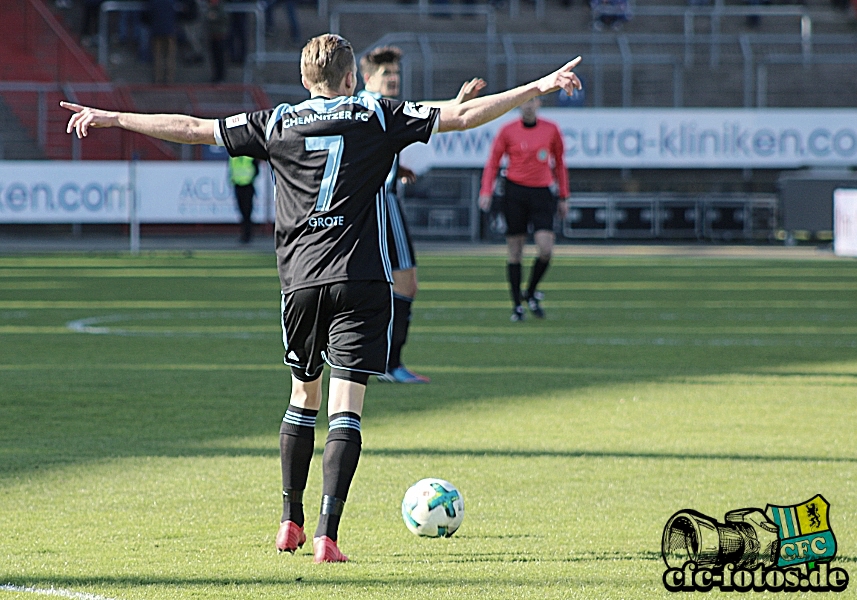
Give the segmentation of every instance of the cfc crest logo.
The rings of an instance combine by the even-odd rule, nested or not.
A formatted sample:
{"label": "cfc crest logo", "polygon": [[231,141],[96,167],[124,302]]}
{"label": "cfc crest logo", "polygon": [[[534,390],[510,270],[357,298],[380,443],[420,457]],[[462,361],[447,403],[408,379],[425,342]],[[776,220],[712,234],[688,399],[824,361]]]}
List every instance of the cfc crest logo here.
{"label": "cfc crest logo", "polygon": [[678,510],[667,522],[662,535],[662,556],[667,568],[663,575],[664,586],[670,591],[709,591],[714,588],[724,591],[843,591],[848,587],[849,575],[844,569],[830,566],[830,561],[836,556],[837,546],[829,520],[830,504],[819,494],[810,499],[795,505],[767,505],[765,512],[758,508],[746,508],[726,512],[723,523],[691,509]]}
{"label": "cfc crest logo", "polygon": [[829,561],[836,556],[836,541],[828,521],[829,504],[820,494],[802,503],[791,506],[783,506],[767,505],[765,513],[770,520],[777,525],[780,544],[777,566],[784,567],[820,561]]}

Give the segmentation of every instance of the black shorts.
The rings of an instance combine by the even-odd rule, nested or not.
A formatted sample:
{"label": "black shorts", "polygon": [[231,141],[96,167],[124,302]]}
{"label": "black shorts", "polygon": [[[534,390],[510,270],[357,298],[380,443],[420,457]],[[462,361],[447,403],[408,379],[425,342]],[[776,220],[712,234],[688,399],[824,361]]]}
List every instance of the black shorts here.
{"label": "black shorts", "polygon": [[282,295],[282,325],[285,354],[284,361],[300,379],[313,380],[321,375],[325,362],[336,368],[363,373],[382,374],[386,371],[392,323],[392,286],[384,281],[350,281],[301,289]]}
{"label": "black shorts", "polygon": [[532,224],[534,232],[542,230],[553,231],[553,221],[557,208],[557,201],[548,187],[537,188],[522,186],[507,180],[505,185],[504,210],[507,226],[506,236],[524,235],[528,233],[528,225]]}
{"label": "black shorts", "polygon": [[401,205],[396,195],[392,193],[387,193],[387,234],[388,252],[393,271],[410,269],[416,266],[414,250]]}

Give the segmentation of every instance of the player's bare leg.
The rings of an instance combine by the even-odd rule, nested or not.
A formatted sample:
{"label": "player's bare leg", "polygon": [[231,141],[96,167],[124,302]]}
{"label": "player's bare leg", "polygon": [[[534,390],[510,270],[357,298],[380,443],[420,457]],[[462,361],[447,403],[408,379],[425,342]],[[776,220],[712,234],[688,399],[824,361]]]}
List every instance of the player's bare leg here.
{"label": "player's bare leg", "polygon": [[401,355],[402,349],[407,340],[411,317],[412,304],[418,291],[417,270],[415,266],[411,268],[393,271],[393,292],[394,296],[393,309],[393,334],[391,342],[390,355],[387,368],[387,374],[378,378],[382,381],[394,383],[429,383],[429,378],[412,372],[402,364]]}
{"label": "player's bare leg", "polygon": [[553,231],[549,230],[540,230],[535,232],[534,236],[538,251],[538,256],[535,260],[531,271],[528,286],[523,295],[523,299],[527,302],[529,308],[535,317],[540,318],[544,318],[544,312],[541,307],[540,302],[542,295],[537,289],[538,284],[546,272],[550,262],[555,241],[555,235]]}
{"label": "player's bare leg", "polygon": [[283,512],[279,529],[276,538],[277,551],[293,553],[307,541],[304,529],[303,496],[314,449],[314,434],[316,418],[321,404],[322,394],[321,377],[307,382],[298,379],[293,375],[290,402],[280,430],[280,442],[281,464],[283,479]]}
{"label": "player's bare leg", "polygon": [[329,430],[323,458],[323,495],[318,526],[313,539],[314,561],[318,563],[329,562],[344,562],[349,559],[338,548],[338,528],[350,485],[357,468],[362,444],[360,426],[366,383],[341,378],[337,375],[349,375],[335,368],[331,376],[328,402]]}
{"label": "player's bare leg", "polygon": [[510,319],[515,322],[523,321],[524,317],[524,312],[521,306],[521,264],[526,235],[514,235],[510,236],[506,236],[508,257],[507,262],[507,274],[513,306],[513,311]]}

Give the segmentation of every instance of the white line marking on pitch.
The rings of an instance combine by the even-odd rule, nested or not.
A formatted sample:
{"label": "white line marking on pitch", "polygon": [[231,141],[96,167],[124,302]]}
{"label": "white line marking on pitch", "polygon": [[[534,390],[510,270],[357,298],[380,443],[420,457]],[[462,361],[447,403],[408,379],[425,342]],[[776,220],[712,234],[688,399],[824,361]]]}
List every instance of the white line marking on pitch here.
{"label": "white line marking on pitch", "polygon": [[0,591],[5,591],[21,593],[29,593],[52,596],[57,596],[79,600],[116,600],[108,597],[95,594],[54,588],[39,588],[18,586],[10,584],[0,585]]}

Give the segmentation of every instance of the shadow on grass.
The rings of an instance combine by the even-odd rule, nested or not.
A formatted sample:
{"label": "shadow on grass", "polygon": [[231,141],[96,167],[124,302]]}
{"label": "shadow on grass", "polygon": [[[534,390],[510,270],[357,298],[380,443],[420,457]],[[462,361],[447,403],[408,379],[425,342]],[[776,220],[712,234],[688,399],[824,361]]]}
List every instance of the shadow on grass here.
{"label": "shadow on grass", "polygon": [[[277,456],[276,435],[288,400],[285,374],[277,371],[241,372],[129,372],[93,369],[71,373],[64,371],[38,373],[6,371],[0,395],[0,415],[7,426],[0,437],[0,479],[26,472],[102,459],[151,456],[189,457],[204,456]],[[782,362],[784,356],[760,353],[708,352],[708,362],[689,364],[687,354],[652,350],[644,356],[644,364],[633,365],[634,353],[617,355],[611,366],[616,368],[583,377],[560,373],[527,377],[519,373],[441,374],[428,386],[404,386],[369,382],[364,420],[394,416],[405,424],[423,411],[438,411],[490,400],[492,404],[534,396],[567,395],[592,387],[639,384],[728,373],[730,368],[739,365],[742,376],[772,377],[768,369]],[[661,460],[715,460],[855,463],[857,458],[797,455],[775,456],[744,454],[633,452],[415,448],[365,448],[366,454],[392,457],[418,455],[593,458],[637,458]],[[271,449],[204,447],[212,440],[271,437]],[[561,358],[577,365],[608,364],[609,354],[593,352]],[[843,358],[839,355],[815,352],[813,357],[819,361]],[[808,370],[794,375],[820,376]],[[701,381],[699,385],[720,385],[715,382]],[[510,359],[500,355],[497,362]]]}
{"label": "shadow on grass", "polygon": [[[157,456],[277,456],[276,435],[288,401],[288,370],[158,370],[158,365],[275,364],[283,351],[276,333],[267,341],[183,338],[155,341],[146,338],[74,335],[4,336],[0,348],[0,363],[47,366],[44,370],[0,371],[0,478],[102,459]],[[555,310],[546,321],[509,325],[507,311],[435,311],[440,332],[406,346],[406,357],[412,365],[436,366],[429,386],[380,385],[372,381],[367,392],[365,420],[389,417],[401,420],[402,427],[425,411],[453,413],[458,406],[483,402],[518,403],[532,397],[570,397],[584,389],[631,384],[644,384],[738,373],[747,378],[834,377],[829,386],[841,386],[857,376],[853,373],[813,372],[812,365],[843,362],[857,355],[853,349],[824,345],[824,336],[813,336],[822,346],[781,343],[782,335],[771,346],[653,345],[624,346],[547,343],[552,336],[615,337],[615,326],[621,324],[623,336],[633,337],[638,324],[651,328],[663,320],[635,309]],[[108,286],[98,279],[82,279],[74,293],[82,300],[143,298],[181,300],[201,297],[275,302],[275,293],[258,290],[258,281],[191,279],[129,278]],[[680,262],[694,273],[674,274],[652,270],[651,262],[605,260],[586,268],[580,261],[552,266],[550,281],[634,282],[654,276],[670,281],[729,281],[736,267],[766,268],[768,262],[739,263],[712,260],[701,267],[692,261]],[[392,456],[436,454],[519,457],[617,457],[662,460],[711,460],[856,462],[854,458],[625,452],[498,450],[366,449],[367,455]],[[684,288],[679,291],[660,290],[553,291],[552,299],[666,302],[725,300],[812,300],[823,292],[770,290],[737,292]],[[448,257],[432,259],[421,270],[429,280],[447,281],[463,287],[458,291],[428,289],[421,296],[427,302],[461,296],[463,303],[479,294],[466,288],[474,281],[503,282],[502,260]],[[733,327],[743,322],[728,310],[693,313],[685,337],[692,342],[696,325]],[[211,442],[257,437],[271,438],[271,450],[204,447]],[[456,326],[486,328],[482,343],[459,343],[446,331]],[[98,364],[139,364],[142,370],[99,369]],[[825,297],[853,303],[849,290],[823,293]],[[826,315],[795,313],[795,327]],[[93,315],[62,313],[62,319],[49,312],[58,322]],[[67,290],[59,290],[55,299],[72,299]],[[693,380],[694,385],[716,386],[721,383]],[[442,367],[467,367],[466,372],[445,371]],[[597,322],[589,322],[586,310],[599,316]],[[490,343],[500,330],[503,344]],[[593,328],[593,323],[604,323],[602,333]],[[62,364],[65,368],[52,371],[50,364]],[[771,371],[801,364],[791,371]],[[196,263],[177,259],[178,266]],[[432,331],[428,318],[420,324]],[[490,297],[506,298],[501,290]],[[459,261],[459,271],[449,269]]]}
{"label": "shadow on grass", "polygon": [[[347,573],[361,566],[360,559],[354,559],[347,565],[324,565],[318,566],[307,563],[305,567],[316,571],[304,571],[303,575],[287,577],[194,577],[120,576],[74,577],[66,576],[14,578],[0,576],[0,591],[36,591],[32,589],[61,589],[94,587],[171,586],[183,588],[241,586],[253,587],[264,586],[304,585],[316,587],[336,587],[346,584],[364,586],[392,586],[401,588],[450,585],[448,573],[441,573],[434,577],[429,576],[427,569],[421,569],[419,574],[406,577],[396,574],[395,579],[360,576],[350,578]],[[468,554],[460,557],[453,556],[435,560],[436,564],[495,563],[509,564],[531,562],[563,564],[584,563],[629,562],[662,563],[661,553],[650,551],[634,552],[590,552],[559,556],[533,558],[509,553]],[[521,585],[518,577],[505,578],[495,572],[481,577],[456,575],[455,586],[498,586]],[[857,556],[837,554],[836,563],[857,564]],[[421,558],[413,558],[410,563],[425,564]],[[542,585],[547,582],[534,582],[534,585]]]}

